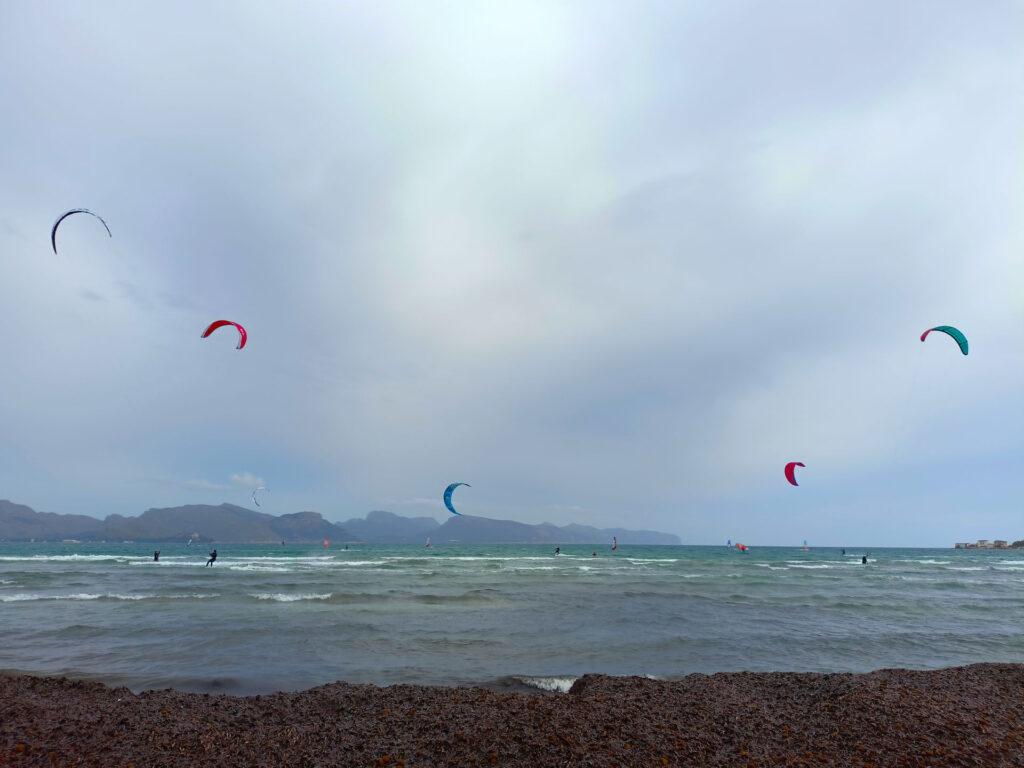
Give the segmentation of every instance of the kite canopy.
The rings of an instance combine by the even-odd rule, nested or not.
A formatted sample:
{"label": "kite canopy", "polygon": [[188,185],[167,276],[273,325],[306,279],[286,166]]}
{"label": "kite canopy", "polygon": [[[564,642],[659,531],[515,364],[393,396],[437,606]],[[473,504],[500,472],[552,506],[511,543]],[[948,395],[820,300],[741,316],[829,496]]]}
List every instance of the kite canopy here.
{"label": "kite canopy", "polygon": [[225,320],[219,320],[210,324],[204,332],[201,338],[207,338],[215,331],[220,328],[229,325],[235,327],[239,333],[240,338],[236,349],[241,349],[245,347],[247,340],[247,333],[244,327],[236,322]]}
{"label": "kite canopy", "polygon": [[965,335],[957,328],[950,326],[939,326],[928,329],[922,334],[920,339],[923,343],[932,331],[944,333],[951,337],[958,345],[963,355],[968,355],[968,341]]}
{"label": "kite canopy", "polygon": [[106,230],[109,237],[113,236],[106,222],[97,214],[87,209],[71,209],[60,216],[53,225],[51,231],[51,242],[54,253],[57,254],[56,237],[58,227],[66,218],[74,214],[82,213],[90,215],[99,220]]}
{"label": "kite canopy", "polygon": [[448,485],[443,494],[443,498],[445,506],[452,514],[461,515],[454,507],[452,503],[452,495],[457,487],[461,486],[472,487],[468,484],[459,482]]}
{"label": "kite canopy", "polygon": [[261,506],[258,500],[257,495],[258,492],[263,491],[265,492],[269,490],[263,486],[259,486],[252,491],[252,499],[254,503],[257,507]]}
{"label": "kite canopy", "polygon": [[804,468],[806,466],[801,462],[790,462],[785,465],[784,473],[785,471],[785,476],[789,483],[794,486],[798,486],[795,476],[795,468],[798,467]]}

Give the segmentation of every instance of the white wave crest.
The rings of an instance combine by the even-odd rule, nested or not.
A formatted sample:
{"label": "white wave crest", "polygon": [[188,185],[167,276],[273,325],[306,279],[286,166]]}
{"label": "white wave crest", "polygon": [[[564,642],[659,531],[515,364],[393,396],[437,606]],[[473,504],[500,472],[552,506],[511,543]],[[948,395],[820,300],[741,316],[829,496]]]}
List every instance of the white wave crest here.
{"label": "white wave crest", "polygon": [[258,565],[256,564],[241,564],[237,565],[227,565],[227,570],[253,572],[278,573],[293,573],[294,569],[282,567]]}
{"label": "white wave crest", "polygon": [[577,679],[576,677],[562,676],[554,676],[550,677],[520,677],[516,678],[521,684],[541,690],[552,692],[567,693]]}
{"label": "white wave crest", "polygon": [[514,567],[510,570],[521,571],[533,571],[537,570],[542,571],[556,570],[558,568],[555,566],[522,566],[518,567]]}
{"label": "white wave crest", "polygon": [[331,598],[331,593],[292,594],[278,593],[254,593],[249,596],[259,600],[265,600],[279,602],[288,602],[318,600],[326,600]]}
{"label": "white wave crest", "polygon": [[168,595],[150,594],[137,594],[133,595],[114,593],[78,593],[62,595],[43,595],[27,593],[19,593],[11,595],[0,595],[0,602],[64,601],[81,601],[104,600],[131,601],[169,599],[208,599],[218,597],[220,594],[172,594]]}
{"label": "white wave crest", "polygon": [[123,555],[112,555],[35,555],[13,556],[0,556],[0,561],[7,562],[39,562],[52,561],[56,562],[69,561],[108,561],[129,562],[131,558]]}

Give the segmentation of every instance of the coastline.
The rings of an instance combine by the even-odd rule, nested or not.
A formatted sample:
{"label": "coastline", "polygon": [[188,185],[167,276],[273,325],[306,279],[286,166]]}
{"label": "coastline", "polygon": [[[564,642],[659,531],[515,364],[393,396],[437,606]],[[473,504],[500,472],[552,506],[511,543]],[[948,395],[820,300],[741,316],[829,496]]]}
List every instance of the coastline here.
{"label": "coastline", "polygon": [[178,692],[170,689],[142,692],[56,677],[0,675],[0,765],[184,766],[208,763],[223,766],[303,765],[318,766],[554,766],[915,765],[941,766],[1018,764],[1024,751],[1024,664],[978,664],[931,671],[889,669],[866,673],[743,673],[693,674],[673,681],[588,675],[577,680],[568,693],[499,692],[489,688],[453,688],[399,685],[384,688],[338,682],[299,692],[246,697]]}

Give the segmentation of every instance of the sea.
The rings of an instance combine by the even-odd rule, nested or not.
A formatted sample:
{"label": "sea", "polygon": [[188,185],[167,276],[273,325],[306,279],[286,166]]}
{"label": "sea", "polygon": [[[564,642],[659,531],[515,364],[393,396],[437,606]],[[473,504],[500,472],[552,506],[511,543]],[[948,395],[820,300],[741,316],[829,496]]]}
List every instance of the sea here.
{"label": "sea", "polygon": [[555,557],[554,546],[341,546],[219,544],[216,565],[204,568],[207,547],[162,543],[159,562],[152,561],[153,544],[0,544],[0,671],[88,678],[137,690],[170,687],[182,690],[249,694],[303,689],[338,680],[380,684],[470,685],[564,691],[584,672],[673,678],[700,671],[864,671],[887,667],[934,668],[984,661],[1024,662],[1024,550],[872,549],[864,566],[861,549],[752,547],[745,554],[724,546],[621,546],[618,550],[568,545]]}

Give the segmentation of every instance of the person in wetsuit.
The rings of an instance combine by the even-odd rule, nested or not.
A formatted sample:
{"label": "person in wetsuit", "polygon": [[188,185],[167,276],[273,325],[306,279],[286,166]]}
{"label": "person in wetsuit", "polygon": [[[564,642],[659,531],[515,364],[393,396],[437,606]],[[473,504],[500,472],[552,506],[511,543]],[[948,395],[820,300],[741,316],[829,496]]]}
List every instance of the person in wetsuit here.
{"label": "person in wetsuit", "polygon": [[556,547],[556,549],[554,553],[555,555],[559,555],[561,554],[560,549],[560,547]]}
{"label": "person in wetsuit", "polygon": [[159,561],[160,552],[161,551],[158,550],[154,551],[153,558],[154,562]]}
{"label": "person in wetsuit", "polygon": [[867,564],[868,562],[868,560],[867,555],[863,555],[865,556],[862,556],[862,564]]}
{"label": "person in wetsuit", "polygon": [[209,559],[204,567],[213,565],[217,558],[217,550],[213,549],[209,554]]}

